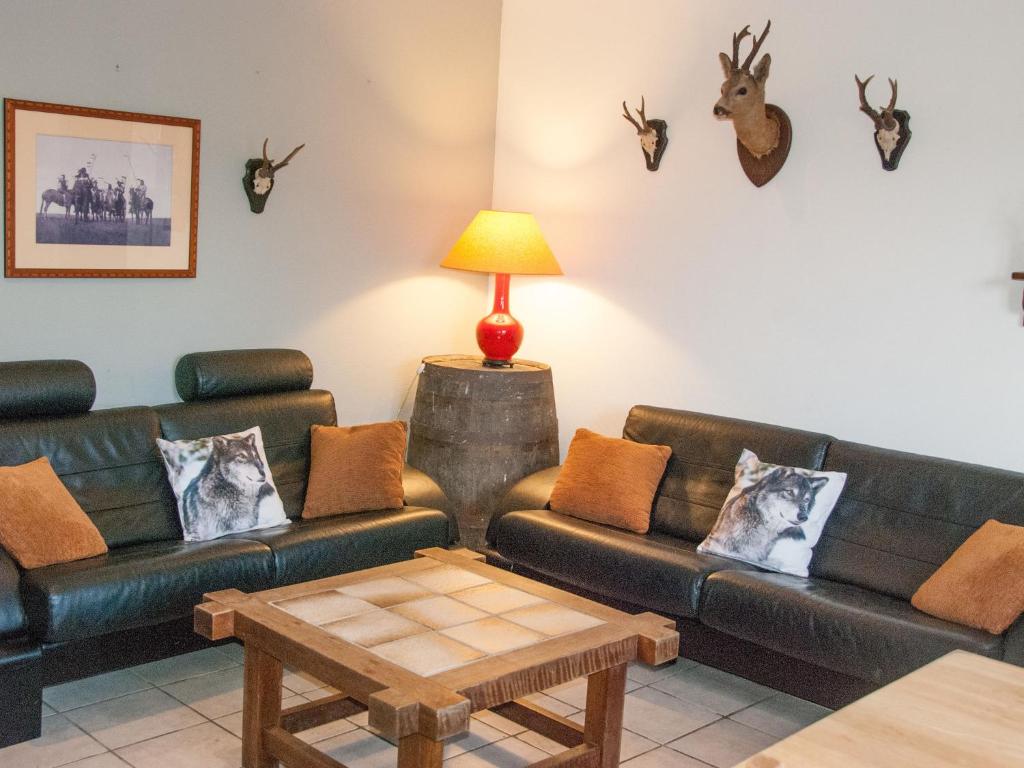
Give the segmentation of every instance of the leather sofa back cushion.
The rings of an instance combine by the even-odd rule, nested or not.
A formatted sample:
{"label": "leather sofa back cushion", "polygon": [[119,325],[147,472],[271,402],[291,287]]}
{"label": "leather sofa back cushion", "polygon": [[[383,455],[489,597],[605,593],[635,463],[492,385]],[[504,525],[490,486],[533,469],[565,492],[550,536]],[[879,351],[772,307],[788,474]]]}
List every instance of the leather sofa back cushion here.
{"label": "leather sofa back cushion", "polygon": [[1003,524],[990,519],[965,541],[954,553],[914,594],[911,601],[916,608],[935,617],[1001,635],[1024,611],[1024,527]]}
{"label": "leather sofa back cushion", "polygon": [[622,436],[637,442],[670,446],[672,451],[662,484],[656,496],[651,524],[652,531],[670,534],[694,542],[700,542],[706,537],[715,523],[734,481],[735,466],[745,447],[754,452],[764,461],[779,465],[821,470],[830,438],[826,435],[712,415],[650,406],[639,405],[632,408],[626,421]]}
{"label": "leather sofa back cushion", "polygon": [[107,552],[107,546],[98,530],[57,477],[47,459],[43,457],[23,465],[11,467],[0,467],[0,544],[25,570],[97,556]]}
{"label": "leather sofa back cushion", "polygon": [[140,543],[182,538],[175,503],[155,442],[160,433],[155,411],[146,407],[127,407],[59,417],[0,420],[0,465],[15,466],[45,456],[62,482],[99,530],[110,548]]}
{"label": "leather sofa back cushion", "polygon": [[240,432],[257,425],[261,427],[264,447],[274,480],[288,517],[293,519],[299,517],[303,506],[309,472],[310,430],[313,424],[333,426],[337,423],[332,393],[320,390],[276,393],[250,397],[237,397],[155,406],[163,438],[169,440],[191,440],[211,435]]}
{"label": "leather sofa back cushion", "polygon": [[1024,525],[1024,474],[839,441],[830,446],[824,469],[848,473],[845,490],[823,531],[810,566],[811,575],[853,584],[907,600],[960,547],[969,536],[990,518],[1012,525]]}
{"label": "leather sofa back cushion", "polygon": [[0,363],[0,418],[71,414],[88,412],[94,403],[96,392],[95,380],[91,369],[82,362],[75,360],[36,360]]}
{"label": "leather sofa back cushion", "polygon": [[175,371],[175,382],[178,393],[185,402],[224,397],[309,389],[313,379],[313,368],[310,360],[302,351],[287,349],[252,349],[203,352],[186,354],[178,361]]}
{"label": "leather sofa back cushion", "polygon": [[400,508],[405,504],[402,474],[406,444],[406,425],[400,421],[342,427],[315,425],[311,427],[311,452],[309,481],[302,516],[307,519],[347,513]]}
{"label": "leather sofa back cushion", "polygon": [[551,494],[549,505],[553,511],[643,534],[648,532],[653,500],[671,452],[669,446],[645,445],[622,439],[605,437],[586,429],[577,430],[568,450],[564,464]]}

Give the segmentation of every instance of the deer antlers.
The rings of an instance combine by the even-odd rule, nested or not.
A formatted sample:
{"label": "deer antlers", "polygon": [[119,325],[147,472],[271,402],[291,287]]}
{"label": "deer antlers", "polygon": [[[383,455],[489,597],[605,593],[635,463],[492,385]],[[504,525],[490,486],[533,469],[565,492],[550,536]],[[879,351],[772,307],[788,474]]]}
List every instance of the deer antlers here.
{"label": "deer antlers", "polygon": [[863,82],[855,74],[855,81],[858,87],[860,101],[861,103],[860,110],[869,116],[873,121],[878,129],[885,128],[890,131],[898,124],[893,114],[896,105],[898,88],[897,81],[889,78],[889,83],[891,87],[891,98],[888,106],[882,109],[881,113],[872,108],[866,98],[866,88],[875,75],[868,76]]}
{"label": "deer antlers", "polygon": [[760,37],[753,36],[753,44],[750,52],[741,66],[739,63],[739,47],[741,42],[745,37],[750,36],[749,25],[747,25],[738,33],[733,33],[733,52],[731,62],[733,71],[745,71],[749,73],[752,62],[762,45],[770,30],[771,20],[769,19]]}
{"label": "deer antlers", "polygon": [[638,134],[642,134],[652,130],[648,124],[645,115],[645,101],[643,95],[641,106],[637,111],[641,122],[639,123],[631,116],[625,100],[622,104],[624,112],[623,117],[633,124],[636,129]]}
{"label": "deer antlers", "polygon": [[264,176],[272,177],[276,171],[288,165],[290,161],[306,144],[300,145],[291,151],[282,162],[275,164],[268,158],[267,149],[269,138],[266,138],[263,145],[263,164],[260,170]]}

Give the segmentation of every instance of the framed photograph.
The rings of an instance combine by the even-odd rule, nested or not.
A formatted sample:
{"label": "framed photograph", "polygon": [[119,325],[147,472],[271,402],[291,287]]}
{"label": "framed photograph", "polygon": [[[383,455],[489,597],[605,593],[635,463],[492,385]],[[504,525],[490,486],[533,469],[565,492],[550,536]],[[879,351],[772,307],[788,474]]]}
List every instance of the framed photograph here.
{"label": "framed photograph", "polygon": [[5,277],[196,277],[200,135],[200,120],[4,99],[5,241]]}

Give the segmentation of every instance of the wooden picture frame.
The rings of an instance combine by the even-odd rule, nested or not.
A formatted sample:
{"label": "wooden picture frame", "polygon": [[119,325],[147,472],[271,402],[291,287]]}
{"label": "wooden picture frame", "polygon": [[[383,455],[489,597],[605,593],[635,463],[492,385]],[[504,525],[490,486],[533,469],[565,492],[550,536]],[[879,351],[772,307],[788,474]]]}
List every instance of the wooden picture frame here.
{"label": "wooden picture frame", "polygon": [[200,141],[200,120],[10,99],[4,101],[5,277],[134,278],[194,278],[196,274]]}

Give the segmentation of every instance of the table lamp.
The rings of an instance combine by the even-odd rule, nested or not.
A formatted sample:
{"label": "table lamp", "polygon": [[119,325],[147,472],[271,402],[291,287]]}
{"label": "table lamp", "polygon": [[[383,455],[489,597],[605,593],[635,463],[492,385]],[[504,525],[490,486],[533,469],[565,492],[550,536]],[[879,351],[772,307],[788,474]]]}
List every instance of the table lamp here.
{"label": "table lamp", "polygon": [[476,331],[477,342],[484,355],[484,365],[494,367],[511,367],[513,357],[520,347],[523,336],[523,327],[509,312],[510,274],[550,275],[563,275],[562,270],[547,244],[533,215],[528,213],[482,210],[474,218],[441,264],[442,267],[495,274],[495,292],[492,312],[478,323]]}

